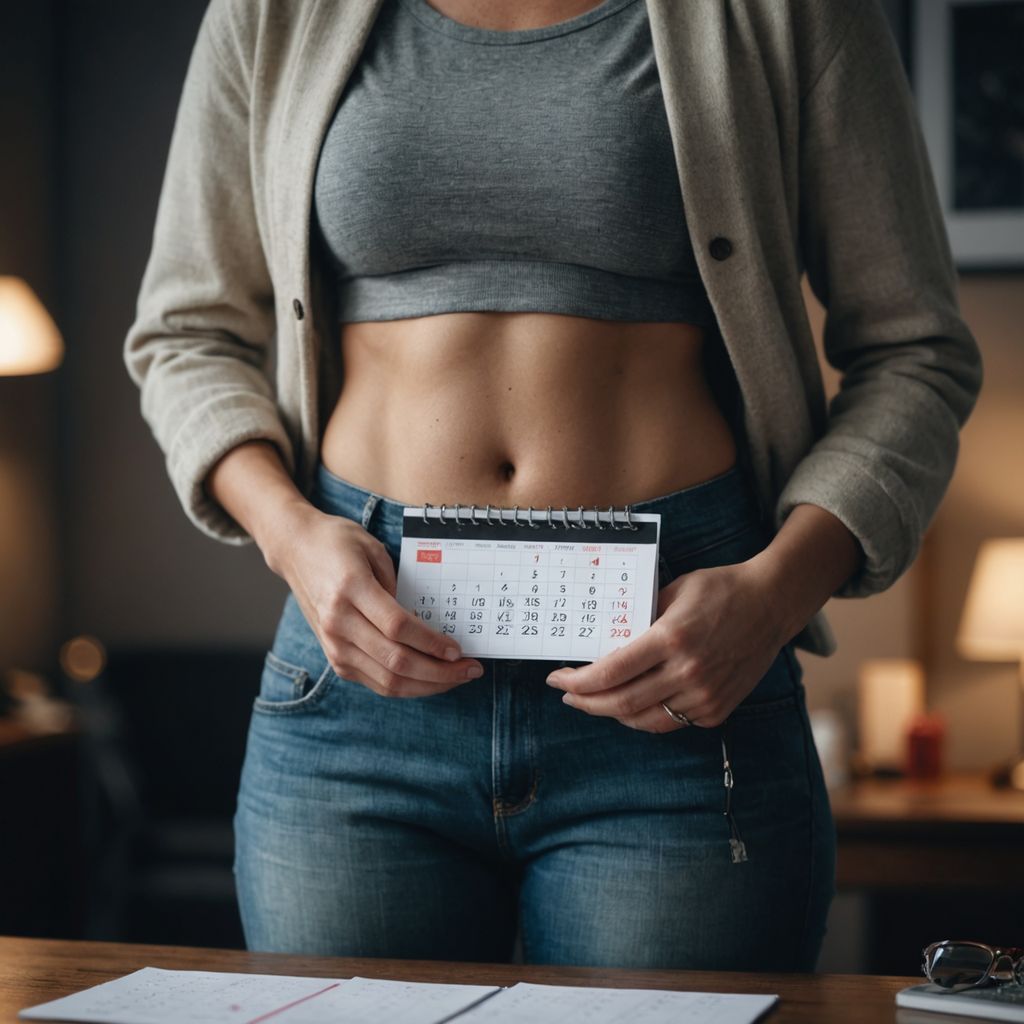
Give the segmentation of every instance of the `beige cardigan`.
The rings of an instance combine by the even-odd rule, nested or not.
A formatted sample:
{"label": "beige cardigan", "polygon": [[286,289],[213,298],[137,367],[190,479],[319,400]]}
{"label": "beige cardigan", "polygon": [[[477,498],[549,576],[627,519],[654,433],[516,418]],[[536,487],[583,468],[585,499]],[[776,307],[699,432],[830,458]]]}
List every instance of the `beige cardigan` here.
{"label": "beige cardigan", "polygon": [[[712,332],[741,400],[734,419],[765,520],[774,532],[796,503],[815,503],[843,520],[864,548],[866,563],[835,595],[860,598],[886,589],[909,567],[949,482],[958,453],[959,431],[975,404],[983,375],[979,348],[959,313],[954,267],[910,87],[878,0],[646,0],[692,243],[721,332]],[[227,544],[253,540],[201,487],[217,458],[248,438],[275,441],[298,487],[309,496],[323,428],[339,392],[342,368],[326,265],[310,231],[312,189],[318,146],[383,0],[211,0],[194,46],[173,131],[152,244],[123,356],[183,507],[198,529]],[[824,340],[827,359],[842,372],[842,388],[828,406],[800,285],[803,271],[827,312]],[[797,646],[824,656],[836,650],[833,632],[820,610],[795,639]]]}

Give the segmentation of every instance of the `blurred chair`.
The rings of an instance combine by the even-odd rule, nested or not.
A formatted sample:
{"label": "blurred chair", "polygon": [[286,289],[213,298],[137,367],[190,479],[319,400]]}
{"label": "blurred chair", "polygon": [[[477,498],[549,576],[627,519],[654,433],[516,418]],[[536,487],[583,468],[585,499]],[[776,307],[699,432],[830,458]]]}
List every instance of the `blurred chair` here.
{"label": "blurred chair", "polygon": [[79,692],[78,702],[87,723],[95,783],[93,895],[89,938],[244,949],[233,878],[233,816],[253,698],[258,691],[264,651],[255,650],[146,649],[110,651],[104,672]]}

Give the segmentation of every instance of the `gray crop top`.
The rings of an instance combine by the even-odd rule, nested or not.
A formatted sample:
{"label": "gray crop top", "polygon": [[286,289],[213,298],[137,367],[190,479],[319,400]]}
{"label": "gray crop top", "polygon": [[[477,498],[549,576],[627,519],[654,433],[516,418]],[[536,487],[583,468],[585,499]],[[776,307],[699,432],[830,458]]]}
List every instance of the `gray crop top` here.
{"label": "gray crop top", "polygon": [[340,322],[386,320],[458,311],[542,311],[623,321],[680,321],[709,326],[715,321],[692,251],[644,0],[608,0],[577,17],[546,27],[507,31],[470,27],[445,16],[423,0],[385,0],[325,135],[315,172],[314,219],[335,269]]}

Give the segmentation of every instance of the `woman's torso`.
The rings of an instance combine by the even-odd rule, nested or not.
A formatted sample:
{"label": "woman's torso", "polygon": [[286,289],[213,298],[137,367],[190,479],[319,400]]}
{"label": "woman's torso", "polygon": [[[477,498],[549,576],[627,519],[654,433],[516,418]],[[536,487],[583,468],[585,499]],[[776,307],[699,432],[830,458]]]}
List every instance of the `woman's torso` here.
{"label": "woman's torso", "polygon": [[[707,328],[684,320],[618,319],[528,310],[455,311],[340,324],[344,384],[321,441],[321,461],[334,474],[377,493],[412,504],[579,505],[624,505],[683,488],[723,473],[736,462],[736,441],[705,377],[702,353]],[[565,21],[602,6],[591,0],[550,0],[546,3],[491,3],[483,15],[465,0],[404,0],[453,20],[436,24],[459,33],[456,22],[482,29],[520,32]],[[651,223],[651,244],[665,257],[672,235],[654,236],[663,225]],[[663,174],[676,171],[664,136],[658,153]],[[586,143],[576,139],[574,156],[601,161],[601,149],[580,153]],[[486,48],[496,59],[513,51],[501,46]],[[686,234],[681,209],[671,229]],[[619,194],[630,184],[612,181]],[[625,159],[621,145],[615,155],[621,166]],[[470,46],[466,60],[482,51]]]}

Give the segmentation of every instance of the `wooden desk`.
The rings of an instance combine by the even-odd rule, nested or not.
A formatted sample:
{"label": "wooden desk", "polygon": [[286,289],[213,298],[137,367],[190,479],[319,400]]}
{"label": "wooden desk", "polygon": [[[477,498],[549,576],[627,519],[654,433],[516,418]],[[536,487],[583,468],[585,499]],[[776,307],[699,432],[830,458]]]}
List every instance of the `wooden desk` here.
{"label": "wooden desk", "polygon": [[991,889],[995,885],[1024,891],[1024,875],[1020,871],[1020,853],[1024,839],[1024,794],[1012,789],[994,789],[985,776],[963,774],[930,781],[872,779],[859,781],[834,792],[831,797],[839,844],[837,883],[840,888],[943,888]]}
{"label": "wooden desk", "polygon": [[[361,976],[420,981],[507,985],[520,981],[556,984],[778,994],[781,1002],[766,1019],[771,1024],[911,1024],[920,1018],[895,1009],[895,991],[921,979],[846,975],[803,975],[619,970],[588,968],[315,957],[228,950],[11,937],[0,936],[0,1024],[14,1024],[18,1010],[151,966],[167,968],[340,977]],[[955,1024],[954,1018],[945,1016],[941,1024]]]}
{"label": "wooden desk", "polygon": [[1024,847],[1024,794],[1014,790],[993,788],[984,775],[952,775],[933,781],[862,779],[830,794],[838,837],[837,888],[864,893],[865,925],[863,969],[871,972],[902,975],[918,970],[919,951],[930,942],[944,938],[975,938],[990,942],[1024,946],[1024,875],[1020,870],[1021,851]]}

